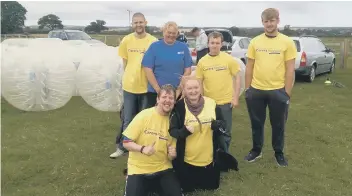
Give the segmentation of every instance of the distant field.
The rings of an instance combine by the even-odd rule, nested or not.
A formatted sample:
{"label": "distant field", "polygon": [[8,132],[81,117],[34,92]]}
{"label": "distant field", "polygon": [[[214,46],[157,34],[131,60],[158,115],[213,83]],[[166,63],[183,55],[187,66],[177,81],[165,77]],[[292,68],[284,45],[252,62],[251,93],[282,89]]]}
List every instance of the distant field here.
{"label": "distant field", "polygon": [[[321,37],[322,40],[327,46],[335,51],[336,56],[338,56],[337,59],[341,60],[340,49],[341,49],[339,44],[345,40],[346,38],[350,40],[351,47],[352,49],[352,38],[350,37]],[[123,38],[125,36],[121,35],[109,35],[95,34],[91,34],[90,36],[95,39],[99,40],[105,43],[110,46],[114,46],[114,47],[118,46],[120,42]],[[29,36],[31,37],[38,38],[42,38],[47,37],[47,34],[33,34]],[[350,50],[349,57],[352,57],[352,50]]]}

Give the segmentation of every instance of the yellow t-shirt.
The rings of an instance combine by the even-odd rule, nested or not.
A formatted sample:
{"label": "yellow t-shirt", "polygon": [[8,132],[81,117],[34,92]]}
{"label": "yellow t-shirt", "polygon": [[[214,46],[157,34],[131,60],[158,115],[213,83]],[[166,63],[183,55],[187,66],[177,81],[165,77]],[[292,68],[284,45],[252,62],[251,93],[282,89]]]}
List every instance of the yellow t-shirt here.
{"label": "yellow t-shirt", "polygon": [[211,123],[212,119],[216,119],[215,109],[216,105],[215,101],[207,97],[204,97],[205,100],[204,107],[201,113],[197,116],[202,124],[202,129],[201,131],[199,123],[195,117],[188,109],[187,104],[186,107],[185,122],[185,126],[194,126],[194,132],[186,138],[185,161],[190,164],[196,166],[205,166],[210,164],[213,160],[213,132],[211,129]]}
{"label": "yellow t-shirt", "polygon": [[286,68],[285,61],[291,60],[297,57],[297,52],[296,47],[293,40],[287,36],[280,33],[274,38],[268,38],[264,33],[251,40],[248,49],[247,57],[255,60],[253,72],[253,76],[251,86],[257,89],[266,90],[273,90],[283,88],[285,85],[285,78]]}
{"label": "yellow t-shirt", "polygon": [[154,41],[158,39],[148,33],[144,38],[140,39],[135,36],[133,32],[123,38],[119,46],[118,53],[120,57],[127,60],[127,65],[125,69],[122,81],[123,90],[128,91],[126,92],[134,93],[138,94],[147,92],[147,86],[148,82],[144,71],[143,70],[141,63],[145,52]]}
{"label": "yellow t-shirt", "polygon": [[123,135],[132,140],[137,144],[146,146],[151,145],[156,141],[154,148],[156,152],[152,155],[148,156],[139,152],[129,152],[128,165],[128,175],[139,174],[148,174],[157,172],[172,168],[172,164],[168,157],[167,150],[167,146],[170,145],[174,147],[176,146],[176,139],[172,138],[169,134],[169,116],[160,115],[157,111],[155,107],[153,107],[144,110],[137,114],[124,132]]}
{"label": "yellow t-shirt", "polygon": [[208,54],[201,59],[198,64],[196,68],[196,77],[203,80],[204,95],[215,100],[218,105],[230,103],[233,97],[233,78],[240,70],[240,66],[234,58],[230,55],[224,52],[220,52],[220,54],[216,56],[211,56]]}

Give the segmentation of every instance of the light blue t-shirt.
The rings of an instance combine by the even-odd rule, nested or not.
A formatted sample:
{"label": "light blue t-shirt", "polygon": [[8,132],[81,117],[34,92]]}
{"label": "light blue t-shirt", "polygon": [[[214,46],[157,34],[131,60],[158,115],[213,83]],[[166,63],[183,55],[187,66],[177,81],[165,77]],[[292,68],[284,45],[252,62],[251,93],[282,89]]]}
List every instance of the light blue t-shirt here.
{"label": "light blue t-shirt", "polygon": [[[171,84],[176,88],[179,86],[181,77],[184,73],[184,69],[192,66],[192,58],[189,49],[187,45],[181,42],[177,41],[172,45],[167,45],[163,39],[156,42],[152,43],[148,49],[145,53],[142,61],[142,65],[149,68],[153,69],[153,72],[160,87],[166,84]],[[153,88],[148,81],[148,92],[156,92],[154,88]]]}

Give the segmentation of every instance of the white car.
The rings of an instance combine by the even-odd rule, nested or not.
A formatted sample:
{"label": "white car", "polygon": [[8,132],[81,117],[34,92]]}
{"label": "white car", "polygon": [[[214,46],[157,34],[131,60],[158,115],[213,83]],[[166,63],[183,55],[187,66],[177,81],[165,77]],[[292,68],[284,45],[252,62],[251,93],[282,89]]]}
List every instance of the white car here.
{"label": "white car", "polygon": [[247,51],[251,38],[247,37],[245,37],[233,36],[233,42],[231,54],[234,57],[236,57],[239,58],[245,65],[247,61],[246,53],[247,55]]}

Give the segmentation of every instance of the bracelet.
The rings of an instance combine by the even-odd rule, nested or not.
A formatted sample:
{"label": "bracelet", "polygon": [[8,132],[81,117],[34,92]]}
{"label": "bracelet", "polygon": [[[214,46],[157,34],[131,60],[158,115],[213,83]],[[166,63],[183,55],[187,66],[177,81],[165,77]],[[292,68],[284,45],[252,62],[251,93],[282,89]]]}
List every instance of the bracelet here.
{"label": "bracelet", "polygon": [[146,146],[142,146],[140,151],[143,155],[143,150],[145,147]]}

